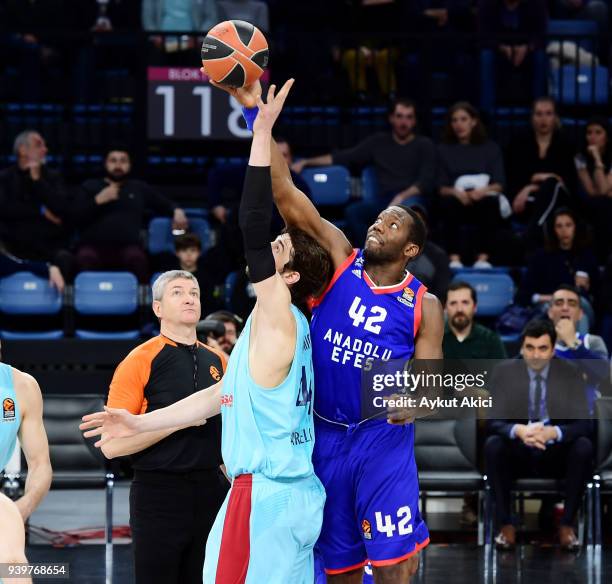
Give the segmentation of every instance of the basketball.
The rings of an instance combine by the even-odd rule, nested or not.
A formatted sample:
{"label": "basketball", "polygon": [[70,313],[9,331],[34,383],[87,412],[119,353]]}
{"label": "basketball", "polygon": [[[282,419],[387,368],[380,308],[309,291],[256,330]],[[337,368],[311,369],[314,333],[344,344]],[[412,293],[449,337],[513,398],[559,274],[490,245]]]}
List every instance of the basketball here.
{"label": "basketball", "polygon": [[259,79],[268,63],[268,44],[262,32],[250,23],[239,20],[231,20],[222,22],[214,26],[208,33],[202,44],[201,55],[203,66],[207,75],[214,81],[232,87],[241,87],[249,85]]}

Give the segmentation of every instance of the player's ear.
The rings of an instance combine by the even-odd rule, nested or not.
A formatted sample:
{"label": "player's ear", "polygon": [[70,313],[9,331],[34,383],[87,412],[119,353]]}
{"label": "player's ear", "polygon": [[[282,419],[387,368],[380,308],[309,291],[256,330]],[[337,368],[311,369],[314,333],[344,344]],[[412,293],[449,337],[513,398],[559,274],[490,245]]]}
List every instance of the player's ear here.
{"label": "player's ear", "polygon": [[414,259],[419,254],[420,250],[419,246],[413,243],[409,243],[405,246],[404,253],[407,261]]}
{"label": "player's ear", "polygon": [[300,280],[300,276],[299,272],[293,271],[286,271],[282,274],[284,279],[288,286],[294,285],[296,283]]}

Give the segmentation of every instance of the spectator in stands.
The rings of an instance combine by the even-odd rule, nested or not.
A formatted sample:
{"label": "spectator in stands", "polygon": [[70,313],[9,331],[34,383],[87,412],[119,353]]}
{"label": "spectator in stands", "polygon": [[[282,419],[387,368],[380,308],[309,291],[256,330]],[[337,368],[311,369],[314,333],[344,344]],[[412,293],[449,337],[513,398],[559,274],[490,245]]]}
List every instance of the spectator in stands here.
{"label": "spectator in stands", "polygon": [[[410,261],[406,267],[416,278],[425,284],[430,292],[439,298],[443,298],[452,276],[449,266],[449,259],[445,250],[432,241],[431,237],[428,237],[422,251],[417,258]],[[429,230],[429,219],[427,211],[422,205],[413,205],[413,210],[418,213],[426,226]]]}
{"label": "spectator in stands", "polygon": [[202,244],[199,235],[189,233],[176,237],[175,244],[176,256],[179,264],[170,269],[179,269],[193,274],[197,279],[200,289],[200,299],[202,310],[215,310],[223,307],[223,287],[215,285],[213,277],[206,268],[206,263],[202,259]]}
{"label": "spectator in stands", "polygon": [[552,14],[555,19],[563,19],[588,20],[596,22],[599,34],[599,48],[605,49],[600,52],[604,60],[608,58],[607,52],[610,48],[608,41],[609,19],[609,0],[552,0]]}
{"label": "spectator in stands", "polygon": [[219,20],[221,21],[235,19],[247,21],[257,27],[263,32],[270,31],[269,11],[266,2],[255,0],[218,0]]}
{"label": "spectator in stands", "polygon": [[206,344],[222,351],[229,357],[237,341],[243,326],[243,319],[227,310],[218,310],[206,316],[205,321],[218,321],[223,323],[226,332],[220,336],[209,336]]}
{"label": "spectator in stands", "polygon": [[186,229],[188,222],[185,212],[172,202],[144,182],[131,177],[131,162],[130,155],[126,148],[120,145],[109,148],[105,158],[105,178],[85,180],[77,194],[73,211],[79,234],[79,244],[77,252],[77,266],[80,271],[108,269],[127,270],[135,274],[141,283],[147,283],[149,275],[147,256],[141,242],[140,233],[146,211],[153,211],[159,215],[173,216],[173,228]]}
{"label": "spectator in stands", "polygon": [[610,142],[610,130],[606,119],[601,117],[594,117],[587,122],[585,130],[585,140],[582,148],[575,158],[576,167],[582,189],[588,196],[589,217],[594,228],[595,248],[601,261],[605,261],[612,250],[612,246],[609,229],[612,224],[612,146]]}
{"label": "spectator in stands", "polygon": [[573,526],[587,480],[591,477],[593,449],[583,380],[577,369],[569,361],[553,357],[557,333],[550,321],[531,321],[524,329],[521,341],[522,360],[506,361],[494,369],[489,385],[492,395],[493,407],[487,424],[490,435],[485,444],[486,473],[490,480],[496,505],[496,518],[500,531],[495,540],[498,547],[505,549],[513,548],[516,542],[516,532],[511,514],[511,488],[514,479],[525,477],[552,477],[565,479],[565,504],[559,530],[559,538],[562,548],[573,552],[579,545]]}
{"label": "spectator in stands", "polygon": [[346,210],[347,229],[353,242],[363,242],[368,228],[380,212],[389,205],[404,204],[428,204],[434,181],[435,167],[435,152],[433,144],[430,139],[416,133],[417,119],[415,103],[406,99],[398,99],[391,106],[388,117],[391,127],[391,132],[381,132],[368,137],[352,148],[308,159],[303,159],[293,164],[293,170],[300,173],[305,166],[319,166],[332,164],[361,167],[373,164],[379,185],[379,193],[376,200],[353,203]]}
{"label": "spectator in stands", "polygon": [[[502,209],[507,213],[509,205],[503,193],[506,180],[502,152],[498,145],[487,138],[487,133],[476,109],[468,102],[458,102],[449,109],[441,143],[438,147],[438,181],[441,207],[444,226],[445,246],[451,261],[451,267],[462,267],[465,261],[477,260],[473,267],[491,267],[490,259],[495,247],[496,235],[503,226]],[[468,225],[468,233],[463,232]]]}
{"label": "spectator in stands", "polygon": [[594,408],[594,403],[600,384],[610,379],[610,366],[608,350],[604,341],[601,337],[593,334],[578,332],[577,326],[583,315],[580,294],[576,287],[569,285],[561,285],[553,294],[548,312],[548,316],[555,326],[557,337],[557,342],[555,346],[555,357],[573,360],[580,370],[585,374],[587,382],[587,397],[589,404],[589,410],[592,414]]}
{"label": "spectator in stands", "polygon": [[145,31],[190,31],[205,32],[211,28],[220,21],[218,9],[216,0],[142,0],[142,26]]}
{"label": "spectator in stands", "polygon": [[[443,352],[445,359],[451,360],[476,359],[503,359],[507,357],[505,348],[498,334],[473,320],[477,311],[477,292],[469,283],[461,281],[454,281],[448,286],[448,290],[440,297],[446,296],[445,308],[446,316],[446,322],[443,340]],[[467,493],[464,497],[460,523],[471,527],[477,523],[477,497]]]}
{"label": "spectator in stands", "polygon": [[15,257],[2,250],[0,245],[0,278],[6,277],[18,272],[27,271],[43,278],[48,278],[50,283],[61,293],[63,292],[65,285],[64,279],[58,267],[44,262],[24,260]]}
{"label": "spectator in stands", "polygon": [[552,295],[562,283],[577,286],[583,300],[583,306],[591,312],[592,323],[592,296],[597,293],[599,284],[599,270],[597,261],[584,232],[584,227],[573,211],[567,208],[561,208],[554,213],[546,246],[537,250],[529,260],[526,273],[518,293],[517,302],[526,305],[532,304],[541,306],[552,300]]}
{"label": "spectator in stands", "polygon": [[44,138],[36,130],[25,130],[16,137],[13,149],[17,159],[16,164],[0,172],[0,238],[9,253],[25,259],[49,262],[59,267],[64,277],[70,280],[73,270],[73,257],[67,250],[67,228],[68,200],[60,173],[46,167],[46,158],[48,151]]}
{"label": "spectator in stands", "polygon": [[445,308],[447,320],[443,340],[443,353],[446,359],[502,359],[507,357],[504,346],[498,334],[486,327],[474,321],[477,310],[477,292],[469,283],[462,281],[455,281],[450,284],[446,293],[446,299]]}
{"label": "spectator in stands", "polygon": [[527,237],[532,248],[542,243],[548,219],[555,208],[577,204],[574,197],[576,182],[575,168],[573,163],[574,149],[562,134],[554,100],[548,97],[542,97],[535,101],[532,108],[531,129],[526,135],[521,135],[511,142],[507,151],[506,164],[508,179],[508,194],[512,199],[513,210],[518,219],[528,225]]}
{"label": "spectator in stands", "polygon": [[[548,21],[548,13],[546,0],[480,0],[478,8],[479,30],[487,46],[489,39],[494,39],[492,47],[496,54],[495,66],[490,73],[495,73],[502,93],[506,97],[510,96],[515,100],[524,98],[526,87],[533,88],[533,96],[541,95],[545,88],[545,61],[544,46]],[[487,79],[487,83],[495,83],[495,79]]]}

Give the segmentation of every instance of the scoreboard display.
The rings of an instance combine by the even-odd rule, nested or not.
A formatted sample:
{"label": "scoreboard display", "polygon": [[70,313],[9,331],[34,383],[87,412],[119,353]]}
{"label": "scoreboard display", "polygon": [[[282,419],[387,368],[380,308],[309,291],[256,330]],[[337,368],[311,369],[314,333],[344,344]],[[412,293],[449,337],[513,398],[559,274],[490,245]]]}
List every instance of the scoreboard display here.
{"label": "scoreboard display", "polygon": [[235,99],[225,92],[210,85],[206,76],[202,74],[198,68],[172,67],[149,67],[147,71],[148,88],[147,93],[147,137],[152,140],[239,140],[250,138],[251,134],[242,117],[241,106]]}

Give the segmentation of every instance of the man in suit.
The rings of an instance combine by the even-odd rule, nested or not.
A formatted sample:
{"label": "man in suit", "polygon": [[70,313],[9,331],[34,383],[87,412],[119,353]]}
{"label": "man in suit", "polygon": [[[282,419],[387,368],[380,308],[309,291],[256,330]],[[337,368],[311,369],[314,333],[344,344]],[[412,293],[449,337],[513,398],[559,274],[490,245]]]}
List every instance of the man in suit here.
{"label": "man in suit", "polygon": [[493,407],[487,424],[489,436],[485,445],[486,472],[490,479],[496,503],[496,517],[500,530],[496,540],[497,547],[510,550],[516,543],[516,533],[511,517],[511,489],[513,480],[520,477],[557,477],[565,480],[565,506],[559,530],[559,537],[562,548],[570,551],[578,548],[578,541],[573,528],[573,524],[585,486],[592,469],[593,446],[589,437],[590,429],[583,377],[570,362],[554,357],[556,333],[553,323],[546,321],[534,320],[527,324],[522,334],[521,351],[523,359],[503,363],[494,370],[491,381]]}

